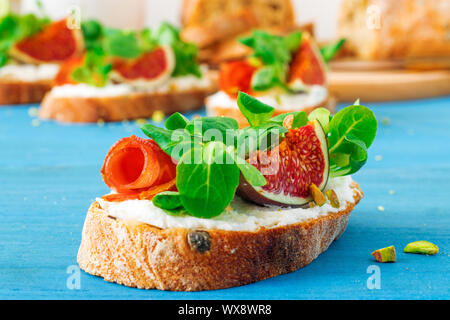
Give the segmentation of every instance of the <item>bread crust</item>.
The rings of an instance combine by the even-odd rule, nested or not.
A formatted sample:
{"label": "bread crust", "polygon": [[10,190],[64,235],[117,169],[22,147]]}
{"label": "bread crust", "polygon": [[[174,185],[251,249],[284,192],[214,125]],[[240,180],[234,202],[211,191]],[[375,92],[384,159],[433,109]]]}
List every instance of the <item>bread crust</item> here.
{"label": "bread crust", "polygon": [[60,97],[54,96],[49,92],[42,103],[39,113],[39,116],[44,119],[53,119],[59,122],[93,123],[100,121],[111,122],[151,117],[155,111],[161,111],[166,114],[170,114],[174,112],[183,112],[197,109],[203,107],[205,98],[216,90],[216,81],[214,80],[209,88],[175,92],[159,93],[134,93],[126,96],[104,97]]}
{"label": "bread crust", "polygon": [[144,289],[155,289],[175,291],[191,291],[214,290],[244,285],[298,270],[312,262],[321,253],[327,250],[331,243],[342,235],[346,228],[351,211],[364,195],[355,182],[353,186],[355,203],[349,204],[339,212],[295,224],[269,229],[262,228],[255,232],[212,230],[206,230],[210,237],[210,249],[202,253],[189,246],[188,236],[193,230],[179,228],[169,229],[161,229],[142,223],[120,220],[108,216],[96,201],[90,206],[83,229],[81,245],[79,249],[77,260],[81,268],[90,274],[102,277],[107,281]]}
{"label": "bread crust", "polygon": [[0,105],[28,104],[33,103],[40,103],[46,94],[46,93],[50,91],[52,86],[52,81],[47,81],[25,82],[17,80],[9,79],[0,79]]}

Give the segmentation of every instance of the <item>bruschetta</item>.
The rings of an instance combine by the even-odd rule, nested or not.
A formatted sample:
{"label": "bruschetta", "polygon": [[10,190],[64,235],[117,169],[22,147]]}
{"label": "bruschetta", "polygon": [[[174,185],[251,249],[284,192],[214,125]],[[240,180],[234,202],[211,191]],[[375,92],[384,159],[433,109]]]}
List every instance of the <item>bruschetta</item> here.
{"label": "bruschetta", "polygon": [[41,118],[52,119],[62,122],[79,122],[118,121],[151,117],[156,110],[168,114],[178,111],[186,111],[203,107],[205,97],[216,90],[216,76],[205,67],[196,63],[197,51],[196,46],[181,40],[177,28],[165,23],[158,30],[125,31],[109,29],[91,21],[92,26],[84,28],[93,30],[91,35],[85,31],[85,36],[89,44],[87,52],[83,55],[65,63],[56,78],[56,84],[44,99],[39,114]]}
{"label": "bruschetta", "polygon": [[2,35],[0,42],[0,105],[35,103],[41,102],[44,96],[51,88],[54,79],[59,70],[59,65],[65,61],[80,54],[84,49],[84,43],[81,30],[69,28],[68,19],[52,22],[46,18],[40,18],[33,14],[23,15],[11,14],[6,15],[0,19],[0,31]]}
{"label": "bruschetta", "polygon": [[240,39],[241,43],[252,49],[251,53],[246,58],[221,64],[219,76],[219,83],[220,91],[207,98],[206,104],[208,115],[235,117],[243,127],[248,124],[245,118],[240,114],[237,103],[237,93],[241,91],[249,93],[268,104],[275,107],[275,113],[280,114],[295,111],[303,111],[310,112],[319,107],[327,107],[330,111],[334,111],[334,101],[330,98],[327,86],[327,72],[325,63],[313,39],[305,32],[294,32],[286,36],[280,36],[256,30],[252,36]]}
{"label": "bruschetta", "polygon": [[[359,170],[367,160],[367,151],[376,136],[377,120],[368,108],[358,105],[349,106],[332,117],[327,109],[320,109],[309,115],[302,111],[274,116],[275,109],[243,93],[239,93],[240,109],[251,125],[240,129],[236,120],[224,117],[206,117],[189,120],[177,112],[167,119],[163,129],[148,123],[141,128],[150,140],[133,136],[121,139],[108,152],[101,171],[102,176],[111,193],[98,198],[89,209],[84,226],[77,260],[81,268],[108,281],[139,288],[179,291],[195,291],[220,289],[243,285],[273,277],[300,269],[314,260],[342,235],[346,228],[351,213],[363,196],[361,189],[349,176]],[[353,138],[343,140],[343,134]]]}

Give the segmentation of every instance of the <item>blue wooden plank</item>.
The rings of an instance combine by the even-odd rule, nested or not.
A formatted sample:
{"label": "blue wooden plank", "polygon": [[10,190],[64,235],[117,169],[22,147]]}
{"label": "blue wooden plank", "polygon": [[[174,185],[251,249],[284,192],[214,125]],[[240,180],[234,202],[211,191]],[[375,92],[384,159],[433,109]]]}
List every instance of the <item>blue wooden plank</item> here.
{"label": "blue wooden plank", "polygon": [[[28,115],[30,107],[0,107],[0,299],[319,299],[448,299],[450,284],[448,275],[450,270],[449,257],[450,219],[449,199],[450,183],[450,97],[436,99],[374,104],[370,105],[380,121],[379,136],[371,149],[368,165],[354,177],[364,190],[366,197],[355,210],[346,233],[312,264],[299,271],[243,287],[208,292],[184,293],[139,290],[108,283],[99,278],[81,272],[80,288],[72,290],[66,285],[70,275],[66,271],[75,264],[85,214],[92,200],[107,191],[100,177],[99,170],[108,149],[117,139],[133,134],[143,136],[134,122],[99,125],[62,125],[51,122],[38,122]],[[424,239],[436,243],[442,251],[436,256],[405,255],[401,251],[408,242]],[[376,264],[370,255],[373,249],[395,244],[398,252],[398,262],[393,264]],[[381,272],[381,289],[369,290],[367,267],[377,265]],[[386,211],[379,211],[378,206],[383,206]]]}

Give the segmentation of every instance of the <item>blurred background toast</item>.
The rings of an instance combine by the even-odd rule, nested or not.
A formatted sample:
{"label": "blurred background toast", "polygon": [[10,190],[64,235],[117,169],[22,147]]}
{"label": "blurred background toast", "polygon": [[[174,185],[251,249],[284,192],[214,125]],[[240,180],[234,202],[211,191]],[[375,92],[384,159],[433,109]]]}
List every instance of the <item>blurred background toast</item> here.
{"label": "blurred background toast", "polygon": [[185,40],[196,43],[200,48],[200,60],[212,65],[217,65],[225,61],[237,59],[247,56],[249,52],[248,48],[238,43],[237,39],[248,34],[254,29],[260,29],[282,35],[297,30],[305,30],[312,34],[315,32],[312,23],[300,26],[296,25],[296,19],[293,5],[291,0],[184,0],[182,8],[182,23],[183,27],[182,36]]}
{"label": "blurred background toast", "polygon": [[450,57],[450,0],[394,0],[342,0],[338,23],[338,32],[340,37],[346,38],[346,51],[353,57],[363,60],[381,60],[413,58]]}

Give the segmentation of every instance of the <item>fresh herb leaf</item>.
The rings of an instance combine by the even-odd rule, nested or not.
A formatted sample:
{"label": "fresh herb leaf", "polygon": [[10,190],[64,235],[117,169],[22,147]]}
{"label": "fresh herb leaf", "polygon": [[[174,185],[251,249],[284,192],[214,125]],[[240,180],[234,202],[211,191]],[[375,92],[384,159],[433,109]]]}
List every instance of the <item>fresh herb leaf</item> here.
{"label": "fresh herb leaf", "polygon": [[237,136],[237,148],[238,156],[246,159],[251,154],[257,150],[265,151],[265,150],[269,149],[278,143],[280,139],[279,138],[288,131],[285,127],[277,123],[268,122],[262,125],[254,127],[248,127],[240,130]]}
{"label": "fresh herb leaf", "polygon": [[228,145],[235,145],[236,133],[239,128],[239,126],[236,120],[232,118],[224,117],[204,117],[199,119],[195,119],[191,121],[187,124],[186,129],[191,135],[197,136],[201,136],[203,142],[207,142],[216,141],[222,142]]}
{"label": "fresh herb leaf", "polygon": [[177,188],[180,194],[180,198],[184,208],[193,216],[203,218],[211,218],[221,214],[234,197],[237,188],[239,184],[239,169],[232,158],[226,150],[226,146],[220,142],[211,142],[202,147],[196,147],[187,152],[181,159],[177,167]]}
{"label": "fresh herb leaf", "polygon": [[329,130],[330,115],[330,111],[328,109],[322,108],[318,108],[311,112],[308,117],[310,121],[314,120],[318,120],[322,127],[325,133],[327,134]]}
{"label": "fresh herb leaf", "polygon": [[163,151],[177,161],[181,159],[181,157],[191,149],[195,147],[201,146],[201,137],[197,137],[191,136],[187,130],[181,129],[173,130],[169,130],[155,126],[151,124],[145,124],[141,129],[144,133],[155,141]]}
{"label": "fresh herb leaf", "polygon": [[92,49],[98,47],[96,48],[101,47],[100,40],[103,34],[103,27],[98,21],[94,20],[86,20],[88,21],[83,21],[81,24],[81,29],[83,33],[86,48],[88,51]]}
{"label": "fresh herb leaf", "polygon": [[270,121],[272,123],[276,123],[280,125],[281,126],[283,126],[285,119],[289,116],[294,116],[293,120],[292,129],[294,129],[302,127],[308,124],[308,116],[305,111],[300,111],[298,112],[291,112],[282,114],[272,118]]}
{"label": "fresh herb leaf", "polygon": [[258,126],[267,122],[272,116],[275,110],[274,108],[265,104],[245,93],[239,92],[238,96],[237,103],[241,112],[246,118],[251,126]]}
{"label": "fresh herb leaf", "polygon": [[185,116],[178,112],[177,112],[173,114],[166,120],[165,125],[165,127],[169,130],[185,129],[189,121]]}
{"label": "fresh herb leaf", "polygon": [[266,179],[262,173],[255,167],[243,159],[242,158],[238,158],[236,162],[239,169],[242,174],[247,182],[256,187],[261,187],[266,185],[267,183]]}
{"label": "fresh herb leaf", "polygon": [[358,171],[367,161],[367,150],[372,144],[376,136],[377,128],[377,121],[375,116],[371,110],[363,106],[358,105],[354,105],[343,109],[334,116],[329,124],[329,134],[328,139],[329,145],[331,172],[331,176],[339,176],[352,174]]}
{"label": "fresh herb leaf", "polygon": [[130,59],[137,58],[142,52],[135,32],[131,32],[115,30],[109,37],[105,38],[104,49],[107,55],[115,57],[120,57]]}
{"label": "fresh herb leaf", "polygon": [[7,61],[8,61],[8,57],[6,53],[4,52],[0,52],[0,67],[4,67],[2,66],[6,65]]}
{"label": "fresh herb leaf", "polygon": [[276,74],[274,66],[267,66],[262,68],[255,73],[252,78],[251,85],[254,90],[259,91],[263,91],[268,90],[273,87],[278,80]]}
{"label": "fresh herb leaf", "polygon": [[288,50],[292,53],[298,50],[302,42],[302,33],[297,31],[298,32],[294,32],[283,38],[283,42]]}
{"label": "fresh herb leaf", "polygon": [[155,206],[164,210],[174,210],[182,208],[183,206],[181,202],[180,195],[178,192],[174,192],[168,191],[167,192],[163,192],[155,196],[152,201]]}
{"label": "fresh herb leaf", "polygon": [[203,76],[197,61],[198,49],[195,44],[182,41],[179,34],[179,30],[171,24],[165,22],[159,27],[153,35],[154,41],[161,45],[170,45],[174,51],[176,62],[175,68],[172,75],[175,77],[189,75],[191,74],[199,78]]}
{"label": "fresh herb leaf", "polygon": [[112,65],[106,62],[106,60],[104,56],[93,51],[90,51],[86,53],[84,65],[81,66],[75,69],[71,75],[74,80],[79,83],[85,83],[93,86],[100,87],[104,87],[108,79],[108,76],[112,69]]}
{"label": "fresh herb leaf", "polygon": [[287,89],[285,85],[290,62],[292,58],[292,54],[300,47],[302,36],[301,32],[296,32],[284,37],[270,34],[263,31],[256,30],[251,37],[241,38],[240,42],[254,50],[253,54],[250,58],[257,59],[263,63],[264,67],[255,73],[252,79],[252,88],[256,91],[265,91],[274,87],[278,86],[284,89]]}
{"label": "fresh herb leaf", "polygon": [[337,53],[341,48],[345,42],[347,40],[343,38],[344,39],[341,39],[335,43],[334,43],[324,46],[320,49],[320,51],[325,62],[327,63],[332,60]]}

